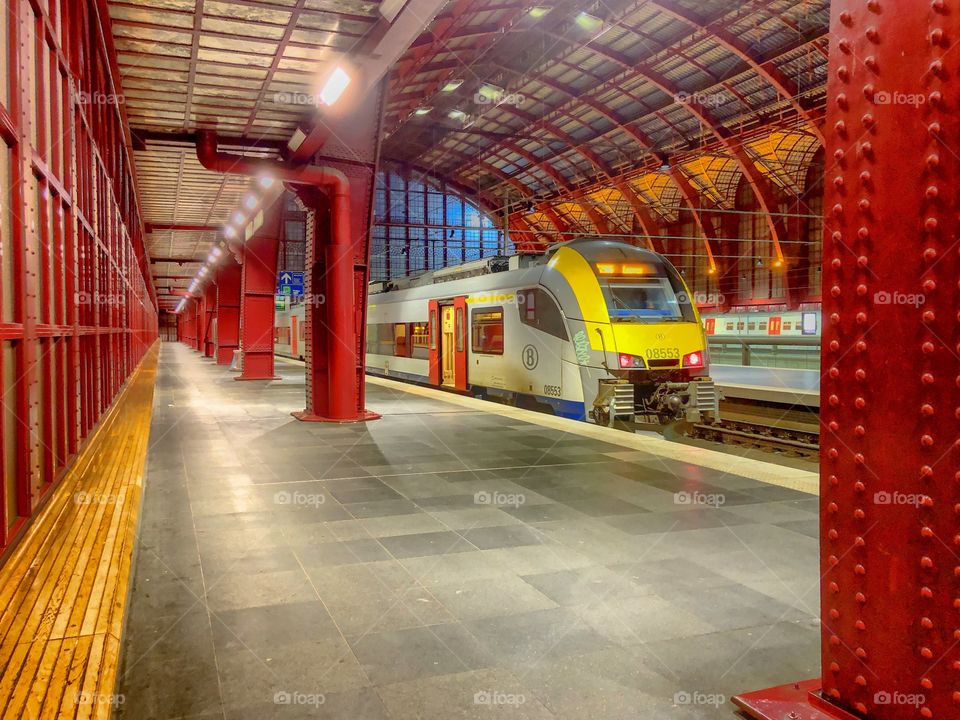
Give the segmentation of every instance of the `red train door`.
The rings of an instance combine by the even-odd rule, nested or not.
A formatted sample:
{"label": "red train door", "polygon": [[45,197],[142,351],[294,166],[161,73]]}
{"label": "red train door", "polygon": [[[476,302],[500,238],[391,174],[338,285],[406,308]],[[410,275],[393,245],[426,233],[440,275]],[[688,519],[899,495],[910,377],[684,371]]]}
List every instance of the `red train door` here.
{"label": "red train door", "polygon": [[430,300],[428,304],[429,361],[429,384],[439,387],[441,374],[440,361],[439,337],[440,331],[439,302],[436,300]]}
{"label": "red train door", "polygon": [[467,346],[468,342],[467,335],[467,321],[468,315],[465,295],[454,299],[453,303],[455,324],[454,369],[454,387],[459,390],[467,390]]}

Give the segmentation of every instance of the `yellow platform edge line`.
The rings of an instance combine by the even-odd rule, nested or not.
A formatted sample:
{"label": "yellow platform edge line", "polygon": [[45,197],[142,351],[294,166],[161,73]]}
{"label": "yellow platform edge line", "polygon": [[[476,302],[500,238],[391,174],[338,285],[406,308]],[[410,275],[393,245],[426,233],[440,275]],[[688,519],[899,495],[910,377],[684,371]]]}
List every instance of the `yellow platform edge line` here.
{"label": "yellow platform edge line", "polygon": [[[139,520],[160,345],[158,340],[147,352],[80,449],[73,462],[0,571],[0,597],[7,602],[0,612],[0,717],[45,718],[110,718],[113,705],[108,696],[115,692],[122,629],[124,625]],[[95,502],[85,504],[76,501],[76,492],[91,492]]]}

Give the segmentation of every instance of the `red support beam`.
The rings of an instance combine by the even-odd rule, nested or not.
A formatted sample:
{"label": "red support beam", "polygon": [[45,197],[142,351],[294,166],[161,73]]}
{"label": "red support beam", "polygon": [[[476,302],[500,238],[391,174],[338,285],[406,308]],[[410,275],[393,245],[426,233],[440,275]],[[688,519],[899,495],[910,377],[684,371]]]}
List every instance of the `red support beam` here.
{"label": "red support beam", "polygon": [[378,88],[347,126],[337,128],[336,133],[352,139],[349,164],[339,155],[327,150],[313,159],[317,163],[340,171],[345,181],[336,192],[306,185],[297,185],[295,189],[308,212],[305,275],[306,312],[305,316],[306,408],[293,416],[305,421],[356,422],[380,417],[365,409],[365,362],[367,287],[369,279],[370,235],[373,216],[373,200],[379,156],[379,139],[382,120],[382,94]]}
{"label": "red support beam", "polygon": [[[826,152],[833,165],[826,171],[821,409],[821,677],[814,681],[746,694],[734,700],[750,717],[769,720],[786,718],[901,720],[908,718],[954,719],[960,716],[957,676],[960,665],[960,562],[957,555],[960,461],[956,419],[960,418],[957,317],[960,256],[957,252],[960,159],[950,145],[960,134],[960,57],[953,50],[960,33],[960,13],[952,2],[919,3],[905,0],[835,0],[832,4]],[[877,102],[879,91],[900,93],[916,102]]]}
{"label": "red support beam", "polygon": [[201,334],[199,346],[201,351],[205,357],[214,357],[215,347],[215,340],[214,335],[215,329],[214,322],[217,312],[217,290],[215,278],[209,281],[203,289],[202,302],[203,309]]}
{"label": "red support beam", "polygon": [[263,224],[243,247],[243,257],[241,279],[241,329],[242,371],[236,380],[275,380],[274,363],[275,297],[277,277],[277,266],[281,229],[282,202],[278,202],[266,210]]}
{"label": "red support beam", "polygon": [[240,325],[242,268],[234,259],[232,255],[227,255],[217,274],[217,331],[215,357],[218,365],[231,365],[235,351],[240,348]]}

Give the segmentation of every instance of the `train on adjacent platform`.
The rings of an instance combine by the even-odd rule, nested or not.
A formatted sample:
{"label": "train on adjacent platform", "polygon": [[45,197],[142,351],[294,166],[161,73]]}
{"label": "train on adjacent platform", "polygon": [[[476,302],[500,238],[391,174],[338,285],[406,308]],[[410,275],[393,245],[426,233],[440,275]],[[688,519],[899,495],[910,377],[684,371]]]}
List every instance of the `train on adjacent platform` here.
{"label": "train on adjacent platform", "polygon": [[[698,421],[718,416],[718,393],[708,373],[709,361],[705,334],[690,292],[679,273],[665,257],[624,242],[595,239],[580,239],[552,246],[544,255],[489,258],[400,280],[371,284],[367,314],[366,363],[368,373],[446,389],[610,426],[618,419],[663,423],[680,419]],[[303,305],[277,310],[276,353],[303,358]]]}

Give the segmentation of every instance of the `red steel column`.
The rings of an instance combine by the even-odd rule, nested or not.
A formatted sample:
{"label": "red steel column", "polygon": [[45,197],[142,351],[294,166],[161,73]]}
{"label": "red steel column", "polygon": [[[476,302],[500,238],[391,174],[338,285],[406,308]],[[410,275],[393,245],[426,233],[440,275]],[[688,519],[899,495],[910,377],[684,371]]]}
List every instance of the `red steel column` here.
{"label": "red steel column", "polygon": [[217,279],[217,342],[215,352],[217,364],[229,365],[232,361],[234,351],[239,348],[241,282],[242,268],[229,253],[218,272]]}
{"label": "red steel column", "polygon": [[214,357],[213,322],[217,312],[217,293],[216,278],[212,278],[207,284],[203,291],[203,312],[201,318],[202,326],[199,347],[205,357]]}
{"label": "red steel column", "polygon": [[[334,189],[323,193],[304,185],[295,188],[308,211],[305,275],[306,310],[305,319],[306,409],[293,415],[304,421],[353,422],[379,418],[378,414],[365,410],[365,349],[367,293],[373,196],[379,153],[379,141],[382,112],[382,91],[378,89],[365,99],[363,106],[333,128],[332,139],[313,160],[314,164],[339,170],[348,179],[349,198],[338,198]],[[339,212],[348,202],[349,213]]]}
{"label": "red steel column", "polygon": [[244,246],[241,280],[241,323],[242,373],[236,380],[254,380],[275,379],[274,366],[275,296],[282,203],[276,202],[266,213],[265,221],[255,234]]}
{"label": "red steel column", "polygon": [[960,717],[960,448],[957,431],[960,414],[958,204],[959,161],[955,146],[960,133],[960,0],[834,0],[832,5],[830,73],[828,95],[823,308],[824,312],[821,461],[821,553],[822,677],[818,680],[742,696],[736,702],[756,719],[865,717],[870,720],[951,719]]}

